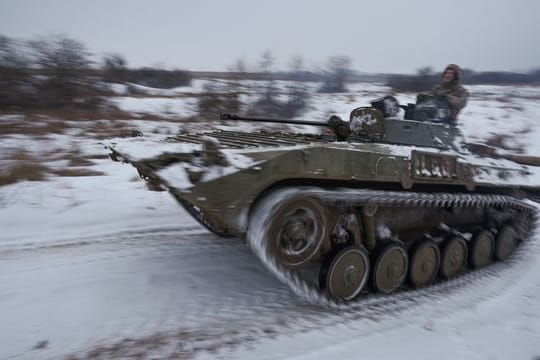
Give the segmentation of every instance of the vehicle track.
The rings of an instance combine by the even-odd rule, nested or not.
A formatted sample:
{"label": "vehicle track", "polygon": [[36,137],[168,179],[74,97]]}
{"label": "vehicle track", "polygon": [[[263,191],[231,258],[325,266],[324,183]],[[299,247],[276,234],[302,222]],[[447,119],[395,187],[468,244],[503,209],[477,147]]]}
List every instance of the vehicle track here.
{"label": "vehicle track", "polygon": [[486,207],[499,207],[512,208],[521,211],[520,218],[515,220],[519,232],[528,235],[536,216],[536,210],[534,206],[512,197],[501,195],[482,195],[470,194],[397,192],[360,189],[329,190],[311,187],[302,188],[286,188],[275,191],[260,203],[254,211],[247,238],[250,246],[256,255],[270,272],[283,283],[290,287],[292,291],[309,302],[318,305],[339,310],[345,310],[365,306],[364,301],[361,296],[354,301],[345,302],[336,300],[330,297],[317,286],[304,279],[298,274],[278,264],[267,247],[265,236],[275,209],[282,203],[292,196],[301,196],[305,198],[314,198],[324,203],[340,203],[355,206],[373,205],[378,206],[413,207],[467,207],[471,206]]}
{"label": "vehicle track", "polygon": [[66,238],[60,240],[43,243],[37,242],[27,242],[20,244],[12,245],[14,244],[0,246],[0,257],[15,256],[23,256],[28,252],[43,252],[56,251],[62,249],[77,248],[85,246],[97,246],[102,245],[122,247],[126,245],[137,244],[145,241],[147,245],[162,245],[174,242],[174,239],[188,235],[199,235],[209,233],[204,228],[199,225],[189,225],[185,226],[166,228],[150,228],[86,236]]}

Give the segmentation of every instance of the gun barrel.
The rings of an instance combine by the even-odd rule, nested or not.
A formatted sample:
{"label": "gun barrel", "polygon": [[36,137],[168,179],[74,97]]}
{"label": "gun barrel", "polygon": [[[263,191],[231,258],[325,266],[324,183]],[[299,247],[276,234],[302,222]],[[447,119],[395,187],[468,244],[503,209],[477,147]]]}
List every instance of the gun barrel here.
{"label": "gun barrel", "polygon": [[241,116],[234,114],[220,114],[220,120],[236,120],[258,122],[263,122],[280,123],[289,124],[304,125],[319,126],[328,127],[328,123],[316,122],[318,121],[300,120],[289,119],[277,118],[269,118],[253,116]]}
{"label": "gun barrel", "polygon": [[496,158],[500,158],[510,160],[524,165],[533,166],[540,166],[540,157],[536,156],[515,154],[504,154],[499,153],[497,148],[488,145],[477,143],[471,143],[467,145],[473,153],[478,154],[484,156],[488,156]]}
{"label": "gun barrel", "polygon": [[540,157],[535,156],[523,155],[502,155],[501,157],[524,165],[533,166],[540,166]]}

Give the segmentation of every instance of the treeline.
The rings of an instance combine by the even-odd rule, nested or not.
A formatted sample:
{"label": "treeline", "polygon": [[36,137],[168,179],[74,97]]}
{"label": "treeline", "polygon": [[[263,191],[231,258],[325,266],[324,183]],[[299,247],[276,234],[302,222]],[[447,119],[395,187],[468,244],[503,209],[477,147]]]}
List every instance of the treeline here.
{"label": "treeline", "polygon": [[[168,70],[152,68],[131,69],[124,57],[118,54],[107,54],[97,61],[94,55],[80,42],[65,35],[54,35],[31,40],[19,40],[0,35],[0,111],[40,110],[63,109],[94,112],[115,110],[106,100],[108,95],[113,94],[108,84],[117,83],[137,84],[155,88],[169,88],[190,85],[194,73],[182,70]],[[309,71],[304,68],[302,58],[298,56],[291,59],[289,70],[279,72],[274,69],[275,60],[270,50],[262,54],[256,71],[247,72],[243,60],[239,59],[227,72],[222,73],[229,81],[209,85],[199,99],[199,114],[219,113],[223,110],[280,116],[297,116],[308,105],[309,97],[305,81],[320,81],[319,92],[344,92],[348,81],[353,73],[350,68],[351,60],[344,56],[330,56],[325,66],[316,71]],[[295,80],[297,84],[291,84],[285,91],[275,83],[279,79]],[[133,86],[128,86],[129,91],[134,94],[141,90]],[[261,80],[247,85],[243,80]]]}
{"label": "treeline", "polygon": [[133,82],[148,86],[166,88],[189,85],[191,81],[191,73],[179,70],[172,71],[156,69],[128,69],[126,60],[121,56],[116,54],[105,55],[98,63],[94,60],[93,56],[81,42],[62,35],[57,35],[31,40],[16,40],[0,35],[0,110],[58,109],[64,108],[93,111],[106,110],[109,106],[104,99],[109,89],[103,86],[104,82]]}
{"label": "treeline", "polygon": [[[65,35],[54,35],[31,40],[19,40],[0,35],[0,111],[23,110],[71,109],[86,111],[98,111],[112,109],[105,99],[112,94],[106,83],[132,83],[157,88],[170,88],[190,85],[194,73],[184,70],[168,70],[152,68],[131,69],[124,57],[118,54],[108,54],[96,61],[94,55],[80,42]],[[235,109],[245,108],[254,113],[258,112],[280,116],[294,116],[305,108],[309,97],[304,82],[311,81],[320,82],[319,92],[346,92],[346,84],[353,74],[350,59],[344,56],[330,56],[326,65],[315,71],[309,71],[304,68],[302,58],[298,56],[291,59],[289,71],[274,71],[274,57],[270,51],[265,51],[262,55],[258,66],[255,71],[247,72],[243,60],[239,59],[228,71],[220,74],[230,80],[224,89],[209,87],[200,100],[201,113],[215,111],[220,108]],[[262,80],[262,84],[250,86],[247,91],[250,95],[249,104],[242,104],[240,86],[241,80]],[[287,99],[283,100],[283,93],[279,94],[275,81],[279,79],[293,80],[299,82],[287,89]],[[136,93],[137,87],[128,87]]]}
{"label": "treeline", "polygon": [[103,57],[101,70],[104,82],[122,83],[129,82],[151,87],[167,89],[182,86],[187,86],[191,84],[192,76],[191,72],[183,70],[169,70],[150,68],[131,69],[127,67],[127,62],[121,55],[115,54],[110,54]]}
{"label": "treeline", "polygon": [[[474,85],[478,84],[491,85],[531,85],[540,84],[540,69],[533,70],[527,73],[505,72],[500,71],[480,72],[465,68],[462,72],[461,82],[464,84]],[[434,72],[432,68],[428,67],[424,67],[419,69],[415,75],[392,75],[388,76],[387,85],[395,91],[402,92],[420,92],[430,88],[441,81],[442,72],[438,73]]]}
{"label": "treeline", "polygon": [[[215,112],[221,108],[245,110],[280,116],[296,116],[307,106],[309,96],[305,82],[318,82],[317,91],[334,93],[347,91],[347,83],[353,81],[370,81],[385,82],[396,92],[422,92],[440,81],[441,74],[428,67],[421,68],[413,75],[360,74],[351,70],[351,60],[345,56],[331,56],[325,65],[316,70],[308,70],[304,67],[302,57],[292,57],[288,71],[275,71],[274,58],[270,51],[265,51],[261,56],[258,67],[249,71],[241,58],[227,72],[211,73],[146,68],[130,69],[125,58],[118,54],[107,54],[98,60],[82,43],[67,36],[56,35],[30,40],[19,40],[0,35],[0,111],[67,108],[92,111],[109,110],[110,106],[105,99],[111,94],[107,83],[133,83],[156,88],[170,88],[189,85],[194,77],[219,77],[230,80],[224,84],[208,88],[200,100],[200,113]],[[525,73],[501,72],[476,72],[466,68],[463,72],[462,79],[463,84],[493,84],[497,85],[520,84],[540,84],[540,69]],[[283,93],[279,94],[275,80],[290,80],[298,82],[287,90],[287,99],[283,100]],[[263,80],[247,89],[242,89],[242,80]],[[249,104],[241,99],[242,92],[249,94]]]}

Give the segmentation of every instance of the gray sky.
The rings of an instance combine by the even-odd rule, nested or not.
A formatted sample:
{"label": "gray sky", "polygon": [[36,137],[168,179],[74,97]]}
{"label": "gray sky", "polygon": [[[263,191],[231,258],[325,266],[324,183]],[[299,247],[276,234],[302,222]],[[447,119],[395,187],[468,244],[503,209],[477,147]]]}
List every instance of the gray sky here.
{"label": "gray sky", "polygon": [[353,69],[368,72],[412,72],[423,66],[432,66],[437,70],[452,62],[476,70],[515,70],[522,71],[540,67],[540,1],[536,0],[381,0],[266,0],[150,0],[0,0],[0,34],[14,38],[28,39],[43,35],[64,34],[84,43],[90,51],[99,56],[110,52],[121,53],[132,67],[160,64],[167,67],[194,70],[227,70],[240,58],[251,68],[256,67],[264,50],[270,50],[276,59],[275,69],[286,69],[293,56],[301,55],[307,68],[312,69],[325,63],[328,56],[341,55],[351,57]]}

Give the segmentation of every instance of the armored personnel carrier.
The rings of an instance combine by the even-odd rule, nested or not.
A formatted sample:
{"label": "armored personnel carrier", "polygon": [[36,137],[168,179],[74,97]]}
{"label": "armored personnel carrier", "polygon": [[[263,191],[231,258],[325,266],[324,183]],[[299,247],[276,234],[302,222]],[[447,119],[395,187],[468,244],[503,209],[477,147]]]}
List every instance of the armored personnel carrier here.
{"label": "armored personnel carrier", "polygon": [[444,123],[444,114],[430,122],[425,112],[405,107],[406,113],[416,113],[417,119],[399,119],[395,99],[385,98],[352,110],[348,122],[334,116],[327,122],[222,115],[225,120],[261,121],[323,127],[322,134],[301,134],[286,132],[247,132],[219,130],[192,134],[184,133],[173,136],[158,144],[151,142],[142,151],[129,140],[110,145],[112,159],[131,163],[152,190],[167,190],[199,222],[216,234],[244,238],[269,270],[298,293],[318,303],[350,301],[366,292],[391,293],[401,288],[426,286],[508,258],[532,227],[535,210],[526,199],[538,183],[536,168],[539,159],[522,156],[502,155],[487,146],[465,144],[458,128]]}

